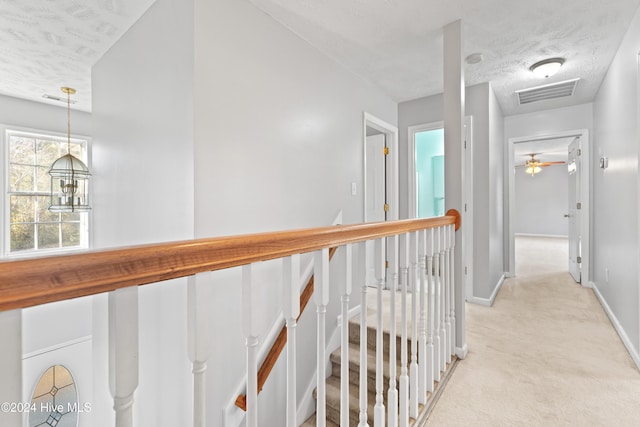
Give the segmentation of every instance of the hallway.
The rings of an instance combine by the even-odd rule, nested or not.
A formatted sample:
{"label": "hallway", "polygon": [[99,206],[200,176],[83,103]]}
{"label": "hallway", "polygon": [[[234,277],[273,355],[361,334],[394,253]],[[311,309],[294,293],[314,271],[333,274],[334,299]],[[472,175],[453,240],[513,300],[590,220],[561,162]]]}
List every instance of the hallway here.
{"label": "hallway", "polygon": [[627,352],[592,291],[575,283],[567,272],[566,239],[519,238],[516,243],[516,277],[506,280],[492,308],[467,303],[467,336],[470,354],[458,366],[426,425],[438,426],[636,426],[640,417],[640,373]]}

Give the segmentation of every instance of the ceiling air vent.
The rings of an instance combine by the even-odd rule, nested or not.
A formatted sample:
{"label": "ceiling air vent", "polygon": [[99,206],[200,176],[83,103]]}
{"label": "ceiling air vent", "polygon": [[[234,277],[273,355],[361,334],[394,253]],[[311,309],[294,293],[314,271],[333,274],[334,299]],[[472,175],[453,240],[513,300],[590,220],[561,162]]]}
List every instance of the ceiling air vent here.
{"label": "ceiling air vent", "polygon": [[580,78],[574,79],[556,83],[516,91],[520,105],[522,105],[534,102],[571,96],[574,94],[577,84]]}

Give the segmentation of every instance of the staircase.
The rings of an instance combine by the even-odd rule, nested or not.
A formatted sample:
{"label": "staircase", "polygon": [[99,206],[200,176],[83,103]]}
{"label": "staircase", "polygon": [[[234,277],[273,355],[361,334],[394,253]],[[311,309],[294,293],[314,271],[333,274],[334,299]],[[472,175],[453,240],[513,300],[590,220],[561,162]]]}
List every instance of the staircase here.
{"label": "staircase", "polygon": [[[360,335],[360,326],[359,317],[349,320],[349,381],[350,385],[349,402],[349,426],[357,426],[359,422]],[[332,367],[331,374],[326,381],[326,426],[331,427],[340,425],[341,349],[339,348],[330,354],[330,359]],[[367,415],[368,425],[373,426],[376,389],[376,328],[372,318],[367,324],[367,370],[368,394]],[[434,393],[427,393],[427,406],[419,405],[419,414],[417,419],[410,418],[409,425],[423,425],[442,391],[458,360],[453,357],[445,372],[441,374],[440,382],[434,382]],[[390,334],[386,329],[383,336],[384,362],[383,396],[385,407],[387,404],[387,394],[389,386],[389,344]],[[401,335],[396,336],[396,388],[398,386],[401,369],[400,363],[401,351]],[[316,415],[315,413],[303,423],[303,427],[316,425]],[[408,363],[411,359],[411,342],[408,338],[407,343]],[[375,310],[368,306],[368,317],[375,317]],[[386,325],[390,324],[386,318]],[[412,331],[409,325],[408,332]],[[314,399],[316,394],[314,390]]]}

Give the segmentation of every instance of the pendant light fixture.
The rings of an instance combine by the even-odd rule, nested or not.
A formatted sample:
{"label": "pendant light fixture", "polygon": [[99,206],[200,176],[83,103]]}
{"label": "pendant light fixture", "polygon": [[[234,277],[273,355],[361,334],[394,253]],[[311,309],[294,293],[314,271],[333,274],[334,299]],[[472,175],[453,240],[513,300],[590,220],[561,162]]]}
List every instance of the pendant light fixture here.
{"label": "pendant light fixture", "polygon": [[48,209],[53,212],[85,212],[90,210],[89,201],[89,178],[91,174],[87,166],[79,159],[71,154],[70,108],[71,100],[71,95],[76,93],[75,89],[67,87],[60,88],[67,96],[67,154],[57,159],[52,165],[49,171],[51,178],[51,182],[50,205]]}

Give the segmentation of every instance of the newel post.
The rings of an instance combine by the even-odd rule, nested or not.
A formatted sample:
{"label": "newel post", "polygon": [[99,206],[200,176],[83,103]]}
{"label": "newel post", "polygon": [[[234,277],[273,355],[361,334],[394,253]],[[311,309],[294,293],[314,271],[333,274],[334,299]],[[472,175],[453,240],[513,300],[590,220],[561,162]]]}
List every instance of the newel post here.
{"label": "newel post", "polygon": [[114,404],[116,427],[133,427],[133,412],[134,394],[139,382],[139,353],[138,286],[116,289],[108,294],[109,330],[109,360],[110,390],[114,400]]}
{"label": "newel post", "polygon": [[300,273],[300,255],[297,254],[283,259],[283,312],[286,323],[287,333],[287,357],[286,361],[287,365],[286,412],[286,423],[287,427],[296,427],[297,396],[296,389],[297,368],[296,353],[296,338],[297,318],[300,313],[300,293],[299,289]]}
{"label": "newel post", "polygon": [[211,334],[209,316],[211,308],[213,286],[211,286],[211,273],[202,273],[188,277],[187,288],[187,300],[188,308],[187,312],[188,348],[188,356],[192,363],[194,387],[193,396],[193,427],[206,427],[206,377],[207,363],[211,353]]}
{"label": "newel post", "polygon": [[316,421],[316,425],[322,427],[326,426],[326,348],[325,325],[326,319],[326,307],[329,301],[329,260],[328,249],[325,248],[315,252],[314,259],[314,295],[317,308],[317,394]]}
{"label": "newel post", "polygon": [[246,342],[246,365],[247,377],[246,400],[246,427],[257,427],[258,423],[258,382],[257,378],[258,372],[258,332],[259,328],[258,299],[257,284],[255,278],[254,270],[255,264],[250,264],[242,267],[242,303],[243,331]]}
{"label": "newel post", "polygon": [[[462,153],[464,138],[465,90],[464,61],[464,42],[462,21],[458,20],[446,25],[443,29],[444,41],[444,125],[445,147],[445,200],[448,207],[461,211],[463,206],[462,195]],[[456,352],[459,358],[466,357],[467,349],[465,330],[464,295],[462,275],[462,250],[460,233],[456,233],[455,240],[455,247],[452,260],[454,264],[454,292],[457,297],[454,302],[457,315],[456,320]]]}

